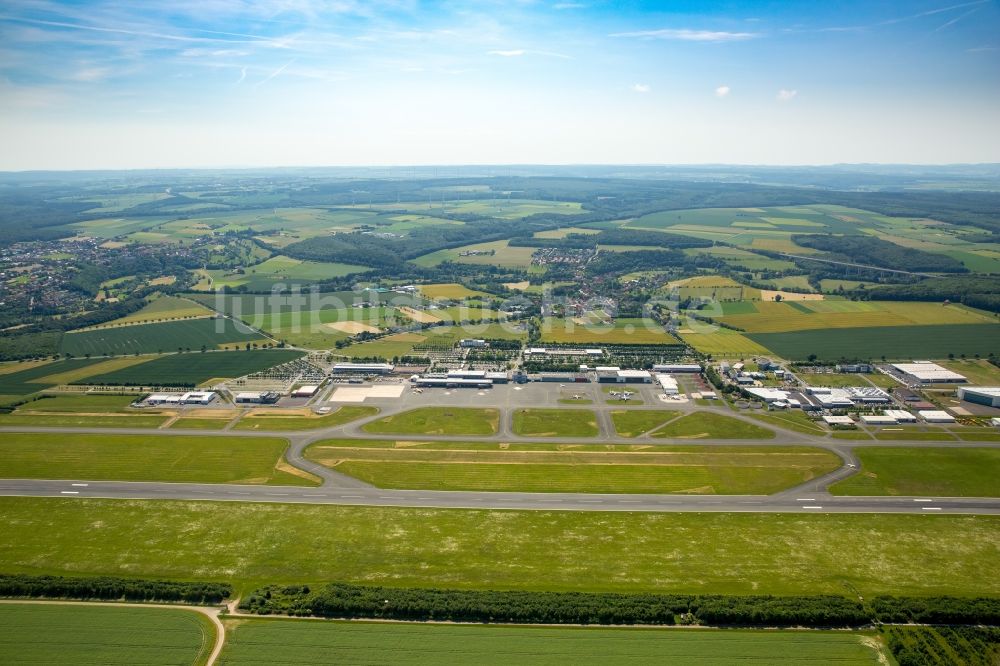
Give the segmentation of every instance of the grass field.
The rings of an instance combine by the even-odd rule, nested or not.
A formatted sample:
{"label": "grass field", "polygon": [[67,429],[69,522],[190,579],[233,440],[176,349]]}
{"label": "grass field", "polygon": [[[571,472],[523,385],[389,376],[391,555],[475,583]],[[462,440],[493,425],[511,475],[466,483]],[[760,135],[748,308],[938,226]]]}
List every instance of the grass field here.
{"label": "grass field", "polygon": [[748,415],[761,422],[794,431],[815,436],[824,436],[827,432],[826,428],[819,422],[814,421],[797,409],[779,412],[769,413],[753,413]]}
{"label": "grass field", "polygon": [[751,339],[769,349],[782,358],[793,360],[804,360],[814,353],[820,360],[836,360],[842,358],[854,358],[861,354],[866,358],[877,359],[883,357],[892,360],[911,360],[915,358],[945,358],[950,353],[987,356],[991,353],[1000,353],[1000,326],[993,324],[967,324],[959,325],[898,326],[801,331],[785,333],[761,333],[748,335]]}
{"label": "grass field", "polygon": [[170,666],[180,664],[205,664],[214,644],[216,631],[209,619],[195,611],[184,609],[144,608],[73,604],[21,604],[0,602],[0,653],[7,664],[80,664]]}
{"label": "grass field", "polygon": [[134,395],[97,395],[75,394],[57,394],[44,396],[40,399],[32,401],[18,407],[16,412],[50,412],[85,413],[125,413],[129,411],[129,404],[138,397]]}
{"label": "grass field", "polygon": [[372,416],[378,413],[378,408],[370,406],[344,405],[331,414],[320,416],[291,416],[286,413],[252,413],[245,416],[236,423],[233,429],[238,430],[292,431],[309,430],[339,426],[352,421]]}
{"label": "grass field", "polygon": [[184,430],[221,430],[225,428],[235,415],[230,414],[227,418],[213,418],[185,417],[179,418],[169,425],[169,429]]}
{"label": "grass field", "polygon": [[505,666],[515,663],[526,666],[574,663],[583,666],[652,663],[703,666],[738,663],[751,665],[780,663],[795,666],[838,664],[863,666],[878,663],[878,651],[863,634],[839,632],[803,632],[691,631],[614,628],[462,626],[315,621],[300,622],[278,619],[232,621],[227,628],[227,643],[221,657],[220,664],[266,664],[363,663],[372,659],[401,666],[453,663]]}
{"label": "grass field", "polygon": [[277,438],[246,438],[174,435],[162,436],[6,433],[0,443],[0,478],[50,478],[100,480],[287,485],[314,485],[305,473],[298,473],[281,461],[288,441]]}
{"label": "grass field", "polygon": [[960,360],[956,359],[939,362],[945,367],[966,376],[972,385],[987,386],[1000,386],[1000,369],[985,359],[968,359]]}
{"label": "grass field", "polygon": [[461,300],[468,298],[483,296],[489,296],[483,292],[470,289],[461,284],[453,283],[443,283],[441,284],[428,284],[419,286],[420,293],[427,298],[434,300],[442,299]]}
{"label": "grass field", "polygon": [[957,496],[1000,497],[1000,449],[949,448],[864,447],[855,450],[863,465],[858,474],[832,485],[830,490],[833,494],[848,495],[912,495],[953,497]]}
{"label": "grass field", "polygon": [[7,364],[3,366],[4,371],[0,376],[0,396],[5,396],[10,399],[32,394],[62,383],[60,376],[70,374],[85,376],[91,373],[97,365],[103,363],[102,359],[71,359],[45,363],[19,363]]}
{"label": "grass field", "polygon": [[1000,540],[1000,517],[869,514],[638,513],[478,510],[205,502],[2,497],[0,511],[5,519],[5,537],[0,542],[0,570],[11,573],[139,576],[154,578],[232,581],[239,595],[264,582],[307,583],[334,581],[422,587],[740,594],[865,594],[992,596],[1000,595],[1000,579],[982,574],[994,567]]}
{"label": "grass field", "polygon": [[212,311],[199,304],[187,299],[174,296],[162,296],[153,300],[136,312],[102,325],[98,328],[106,328],[124,324],[145,323],[212,315]]}
{"label": "grass field", "polygon": [[42,414],[18,411],[12,414],[0,414],[0,426],[61,427],[144,428],[157,428],[167,421],[169,417],[160,415],[122,414],[96,415],[75,413],[53,414]]}
{"label": "grass field", "polygon": [[488,409],[453,407],[422,407],[386,417],[367,424],[362,429],[367,432],[381,434],[471,435],[490,435],[498,432],[499,412],[495,409]]}
{"label": "grass field", "polygon": [[541,340],[546,342],[576,344],[592,343],[661,344],[680,344],[680,341],[665,331],[662,326],[651,319],[626,318],[618,319],[611,324],[597,323],[580,323],[570,319],[547,317],[541,323]]}
{"label": "grass field", "polygon": [[680,412],[668,410],[622,410],[611,412],[611,417],[617,434],[622,437],[634,437],[658,427],[680,415]]}
{"label": "grass field", "polygon": [[769,494],[797,485],[837,468],[840,462],[836,455],[816,448],[777,448],[765,450],[746,447],[678,447],[570,445],[557,447],[480,443],[325,440],[310,446],[306,455],[312,460],[382,488],[442,490],[541,492],[747,494]]}
{"label": "grass field", "polygon": [[242,286],[256,290],[266,290],[276,283],[295,284],[306,284],[366,271],[371,269],[365,266],[340,263],[305,261],[280,255],[269,258],[263,262],[249,267],[242,272],[232,272],[224,270],[207,270],[202,273],[209,279],[200,286],[200,290],[213,290],[225,287],[235,288]]}
{"label": "grass field", "polygon": [[708,412],[695,412],[670,422],[664,427],[655,431],[650,435],[657,438],[712,439],[773,439],[776,435],[772,430],[751,424],[729,416]]}
{"label": "grass field", "polygon": [[[531,261],[534,251],[538,248],[526,247],[511,247],[508,240],[501,240],[464,246],[452,249],[439,250],[416,258],[412,262],[420,266],[431,267],[436,266],[445,261],[451,261],[459,263],[481,265],[495,265],[506,268],[533,269]],[[540,267],[535,267],[539,273],[545,271]],[[483,254],[466,254],[471,252]]]}
{"label": "grass field", "polygon": [[938,303],[919,302],[823,300],[825,301],[769,302],[755,303],[755,313],[725,315],[719,319],[723,322],[753,334],[852,328],[943,325],[979,325],[996,322],[990,317],[960,305],[944,306]]}
{"label": "grass field", "polygon": [[548,437],[596,437],[600,432],[594,412],[580,409],[541,409],[527,408],[517,410],[513,413],[512,428],[514,433],[523,436]]}
{"label": "grass field", "polygon": [[223,345],[234,343],[258,342],[265,339],[261,335],[244,327],[240,330],[231,319],[199,318],[150,324],[139,324],[110,328],[89,329],[65,334],[60,345],[60,353],[77,356],[114,354],[157,353],[176,351],[180,348],[197,351],[203,346],[209,349],[215,349]]}
{"label": "grass field", "polygon": [[265,369],[304,356],[303,352],[283,349],[274,350],[238,351],[165,355],[138,365],[87,378],[86,383],[113,385],[149,386],[196,385],[209,379],[224,377],[236,377]]}

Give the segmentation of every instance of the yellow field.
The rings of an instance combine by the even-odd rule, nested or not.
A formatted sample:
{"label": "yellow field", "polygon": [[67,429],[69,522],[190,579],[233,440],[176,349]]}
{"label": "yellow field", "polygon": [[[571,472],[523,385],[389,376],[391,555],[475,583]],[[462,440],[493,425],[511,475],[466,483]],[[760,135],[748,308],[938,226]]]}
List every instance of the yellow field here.
{"label": "yellow field", "polygon": [[696,332],[691,329],[679,329],[678,332],[682,340],[701,353],[710,354],[716,357],[744,357],[756,355],[771,355],[770,351],[754,341],[737,332],[727,329],[719,328],[713,332]]}
{"label": "yellow field", "polygon": [[144,322],[173,320],[191,317],[210,316],[214,314],[211,310],[197,303],[183,298],[172,296],[162,296],[151,301],[141,309],[124,317],[90,328],[105,328],[125,324],[134,324]]}
{"label": "yellow field", "polygon": [[993,322],[991,318],[962,306],[920,302],[901,302],[881,301],[863,302],[841,301],[806,301],[793,305],[786,302],[761,302],[756,305],[758,313],[721,316],[720,321],[752,333],[764,333],[824,329],[949,324],[979,324]]}
{"label": "yellow field", "polygon": [[483,292],[471,290],[463,285],[455,283],[444,283],[440,284],[419,285],[420,294],[429,299],[445,299],[460,300],[473,297],[484,296],[489,296]]}
{"label": "yellow field", "polygon": [[652,320],[644,319],[619,319],[610,324],[581,325],[572,320],[548,317],[543,320],[541,328],[541,340],[556,343],[581,344],[621,343],[626,344],[676,344],[680,342]]}
{"label": "yellow field", "polygon": [[0,364],[0,375],[18,372],[41,365],[53,362],[46,358],[45,360],[40,360],[24,361]]}
{"label": "yellow field", "polygon": [[564,238],[570,234],[585,234],[590,235],[600,233],[599,230],[579,227],[563,227],[563,228],[534,232],[534,238],[557,239]]}
{"label": "yellow field", "polygon": [[40,378],[36,381],[40,383],[65,384],[88,377],[103,374],[149,361],[154,357],[148,356],[126,357],[113,358],[106,361],[89,365],[85,367],[59,373]]}

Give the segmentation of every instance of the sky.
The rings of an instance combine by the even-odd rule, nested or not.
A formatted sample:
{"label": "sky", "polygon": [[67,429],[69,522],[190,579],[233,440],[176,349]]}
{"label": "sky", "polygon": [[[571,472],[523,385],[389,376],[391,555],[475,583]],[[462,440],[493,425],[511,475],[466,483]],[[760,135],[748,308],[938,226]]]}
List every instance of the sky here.
{"label": "sky", "polygon": [[952,163],[1000,162],[1000,0],[641,2],[486,0],[427,2],[412,0],[117,0],[6,0],[0,7],[0,170],[452,164],[715,164]]}

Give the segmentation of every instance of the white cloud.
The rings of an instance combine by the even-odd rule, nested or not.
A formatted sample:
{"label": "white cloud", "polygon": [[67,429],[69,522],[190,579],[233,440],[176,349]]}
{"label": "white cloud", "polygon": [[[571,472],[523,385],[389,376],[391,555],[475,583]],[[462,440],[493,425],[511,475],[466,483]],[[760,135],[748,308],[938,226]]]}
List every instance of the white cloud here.
{"label": "white cloud", "polygon": [[637,93],[647,93],[651,91],[651,85],[637,83],[632,86],[632,90]]}
{"label": "white cloud", "polygon": [[493,50],[488,52],[488,54],[500,56],[505,57],[517,57],[525,55],[526,51],[522,49],[517,49],[513,50]]}
{"label": "white cloud", "polygon": [[553,5],[553,9],[558,10],[563,10],[582,9],[588,6],[582,3],[570,2],[561,2]]}
{"label": "white cloud", "polygon": [[611,34],[612,37],[628,37],[650,39],[660,39],[702,42],[725,42],[746,40],[761,36],[761,33],[745,32],[733,32],[683,29],[661,29],[618,33]]}
{"label": "white cloud", "polygon": [[797,96],[798,92],[797,90],[782,89],[777,92],[776,99],[782,102],[786,102],[791,100]]}
{"label": "white cloud", "polygon": [[723,98],[729,95],[731,88],[727,85],[723,85],[715,88],[715,95],[720,98]]}

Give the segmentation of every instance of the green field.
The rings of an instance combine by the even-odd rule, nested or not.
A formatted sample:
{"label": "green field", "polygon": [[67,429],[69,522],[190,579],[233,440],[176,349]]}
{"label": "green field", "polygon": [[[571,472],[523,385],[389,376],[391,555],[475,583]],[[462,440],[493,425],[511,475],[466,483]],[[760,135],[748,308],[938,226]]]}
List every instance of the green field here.
{"label": "green field", "polygon": [[185,417],[179,418],[169,425],[169,429],[184,430],[223,430],[235,416],[231,414],[226,418],[213,418]]}
{"label": "green field", "polygon": [[212,270],[199,271],[207,280],[199,285],[198,290],[214,290],[226,287],[232,288],[245,287],[250,290],[265,291],[277,283],[294,284],[306,284],[371,270],[367,266],[338,263],[307,261],[300,260],[281,255],[277,255],[240,271]]}
{"label": "green field", "polygon": [[753,334],[798,332],[797,331],[881,327],[963,325],[982,325],[996,322],[992,317],[960,305],[945,306],[939,303],[921,302],[827,300],[799,301],[786,300],[781,302],[755,302],[755,312],[742,314],[727,314],[719,319],[723,322]]}
{"label": "green field", "polygon": [[685,327],[678,330],[679,336],[688,344],[699,352],[717,357],[728,358],[745,358],[757,355],[771,355],[771,351],[761,344],[736,331],[693,321],[689,318]]}
{"label": "green field", "polygon": [[287,440],[275,438],[168,435],[162,436],[6,433],[0,442],[0,478],[49,478],[99,480],[288,485],[314,485],[305,475],[281,462]]}
{"label": "green field", "polygon": [[264,341],[263,336],[244,327],[239,328],[231,319],[209,318],[199,318],[150,324],[139,324],[110,328],[89,329],[64,335],[60,347],[60,353],[76,356],[95,355],[118,355],[140,353],[159,353],[176,351],[182,348],[187,350],[214,349],[232,343],[241,344]]}
{"label": "green field", "polygon": [[658,427],[680,415],[680,412],[668,410],[623,410],[611,412],[611,417],[617,434],[622,437],[634,437]]}
{"label": "green field", "polygon": [[129,406],[138,396],[132,395],[57,394],[44,396],[40,399],[32,401],[18,407],[17,412],[43,412],[92,413],[126,413],[130,411]]}
{"label": "green field", "polygon": [[386,417],[367,424],[362,428],[365,432],[380,434],[470,435],[490,435],[498,432],[499,412],[494,409],[488,409],[453,407],[422,407]]}
{"label": "green field", "polygon": [[541,340],[545,342],[573,344],[613,344],[617,343],[634,344],[680,344],[679,340],[665,331],[662,326],[651,319],[625,318],[615,320],[609,324],[595,321],[590,323],[561,318],[545,317],[541,324]]}
{"label": "green field", "polygon": [[100,326],[101,329],[125,324],[144,323],[213,315],[212,311],[199,304],[185,298],[173,296],[162,296],[153,300],[138,311]]}
{"label": "green field", "polygon": [[309,459],[382,488],[446,490],[537,492],[748,494],[770,494],[796,485],[838,468],[839,457],[817,448],[799,448],[701,447],[600,446],[570,445],[555,448],[542,445],[475,443],[326,440],[309,446],[306,455]]}
{"label": "green field", "polygon": [[[452,249],[439,250],[416,258],[412,262],[420,266],[433,267],[447,261],[451,261],[464,264],[487,265],[494,265],[506,268],[532,269],[532,255],[537,248],[527,247],[511,247],[508,240],[501,240],[464,246]],[[543,272],[542,267],[534,267],[539,272]],[[483,254],[467,254],[471,252]]]}
{"label": "green field", "polygon": [[6,664],[68,664],[172,666],[179,664],[205,664],[215,642],[216,630],[209,619],[198,612],[181,608],[176,609],[127,607],[93,604],[0,603],[0,651]]}
{"label": "green field", "polygon": [[543,409],[527,408],[514,411],[512,423],[513,432],[517,435],[539,437],[596,437],[600,432],[594,412],[589,410],[573,409]]}
{"label": "green field", "polygon": [[60,375],[71,373],[85,376],[97,365],[104,361],[100,359],[70,359],[47,363],[15,363],[2,365],[4,372],[0,373],[0,397],[7,397],[3,402],[23,396],[32,394],[62,383]]}
{"label": "green field", "polygon": [[272,350],[240,351],[165,355],[138,365],[87,378],[84,383],[112,385],[151,386],[196,385],[213,378],[232,378],[259,371],[302,357],[304,352],[284,349]]}
{"label": "green field", "polygon": [[489,296],[484,292],[470,289],[461,284],[455,283],[442,283],[438,284],[427,284],[419,286],[420,294],[427,298],[436,300],[439,299],[462,300],[482,296]]}
{"label": "green field", "polygon": [[252,413],[245,416],[236,423],[233,429],[238,430],[292,431],[309,430],[334,427],[359,419],[373,416],[379,412],[378,408],[369,406],[343,405],[331,414],[320,416],[292,416],[285,413]]}
{"label": "green field", "polygon": [[651,663],[714,666],[721,664],[773,664],[825,666],[832,663],[861,666],[878,663],[878,651],[863,634],[840,632],[772,632],[552,627],[463,626],[316,621],[267,620],[233,621],[227,627],[227,642],[219,663],[242,664],[382,663],[398,665],[467,664],[506,666],[513,663],[528,666],[572,663],[597,666]]}
{"label": "green field", "polygon": [[856,475],[830,486],[832,494],[851,495],[912,495],[953,497],[962,496],[985,497],[1000,497],[1000,449],[982,448],[914,448],[892,447],[863,447],[855,450],[863,465]]}
{"label": "green field", "polygon": [[959,325],[899,326],[800,331],[785,333],[760,333],[748,335],[752,340],[771,350],[780,357],[792,360],[805,360],[814,353],[820,360],[836,360],[843,358],[910,360],[917,358],[945,358],[950,354],[985,355],[1000,353],[1000,326],[993,324],[966,324]]}
{"label": "green field", "polygon": [[729,416],[710,412],[695,412],[670,422],[664,427],[655,431],[651,436],[658,438],[709,439],[772,439],[776,436],[772,430],[751,424]]}
{"label": "green field", "polygon": [[994,566],[1000,541],[1000,517],[927,515],[584,512],[437,509],[243,503],[2,497],[0,511],[5,519],[5,536],[0,542],[0,570],[10,573],[139,576],[153,578],[232,581],[238,595],[267,582],[308,583],[335,581],[418,587],[739,594],[865,594],[992,596],[1000,595],[1000,579],[983,574]]}
{"label": "green field", "polygon": [[821,422],[814,421],[799,410],[790,410],[781,412],[767,413],[750,413],[750,417],[761,422],[805,434],[816,436],[823,436],[828,432]]}
{"label": "green field", "polygon": [[119,414],[99,415],[93,415],[76,413],[54,414],[42,414],[18,411],[12,414],[0,414],[0,426],[59,427],[90,427],[113,428],[157,428],[167,421],[169,417],[164,415]]}

